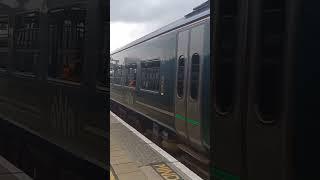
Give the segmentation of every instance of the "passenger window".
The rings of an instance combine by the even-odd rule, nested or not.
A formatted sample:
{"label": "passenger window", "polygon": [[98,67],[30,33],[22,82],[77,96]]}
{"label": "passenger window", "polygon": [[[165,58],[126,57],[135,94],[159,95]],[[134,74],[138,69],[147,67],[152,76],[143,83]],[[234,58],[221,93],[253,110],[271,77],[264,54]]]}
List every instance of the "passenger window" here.
{"label": "passenger window", "polygon": [[183,55],[181,55],[178,60],[178,67],[177,84],[177,94],[179,98],[183,97],[184,93],[184,82],[185,66],[185,59]]}
{"label": "passenger window", "polygon": [[69,9],[63,9],[53,10],[49,12],[49,69],[48,73],[49,77],[59,79],[71,81],[76,82],[80,82],[82,73],[82,69],[84,58],[84,43],[85,39],[86,17],[86,10],[78,8],[71,8]]}
{"label": "passenger window", "polygon": [[9,20],[8,16],[0,16],[0,69],[3,69],[7,68],[8,58],[8,54],[9,30]]}
{"label": "passenger window", "polygon": [[39,60],[39,53],[40,45],[39,32],[40,28],[39,21],[39,12],[32,12],[28,13],[20,14],[15,17],[14,45],[15,47],[15,56],[14,54],[15,63],[14,61],[16,71],[21,72],[27,74],[36,74],[37,68],[37,64]]}
{"label": "passenger window", "polygon": [[110,83],[112,84],[116,84],[121,85],[122,71],[122,65],[119,65],[118,62],[120,61],[112,59],[110,61]]}
{"label": "passenger window", "polygon": [[141,62],[141,88],[145,90],[155,91],[157,92],[159,91],[160,81],[160,61],[158,60],[152,60],[150,61],[145,61]]}
{"label": "passenger window", "polygon": [[199,54],[196,53],[192,55],[191,64],[191,74],[190,78],[191,78],[190,90],[190,94],[191,98],[196,100],[198,97],[199,82],[200,70],[200,58]]}
{"label": "passenger window", "polygon": [[125,86],[132,87],[136,87],[136,79],[137,65],[136,63],[133,63],[125,65]]}

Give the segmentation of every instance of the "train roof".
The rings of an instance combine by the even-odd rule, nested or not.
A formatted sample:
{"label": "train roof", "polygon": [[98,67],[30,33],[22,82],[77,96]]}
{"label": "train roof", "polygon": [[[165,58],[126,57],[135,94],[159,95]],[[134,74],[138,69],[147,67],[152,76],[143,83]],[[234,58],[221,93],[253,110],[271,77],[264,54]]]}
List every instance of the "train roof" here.
{"label": "train roof", "polygon": [[134,41],[128,44],[121,48],[114,50],[116,51],[111,52],[111,56],[112,55],[119,52],[124,50],[141,43],[151,39],[155,37],[166,33],[183,26],[194,22],[199,20],[210,16],[210,10],[209,1],[206,1],[206,2],[194,8],[192,12],[184,16],[184,17],[157,30]]}

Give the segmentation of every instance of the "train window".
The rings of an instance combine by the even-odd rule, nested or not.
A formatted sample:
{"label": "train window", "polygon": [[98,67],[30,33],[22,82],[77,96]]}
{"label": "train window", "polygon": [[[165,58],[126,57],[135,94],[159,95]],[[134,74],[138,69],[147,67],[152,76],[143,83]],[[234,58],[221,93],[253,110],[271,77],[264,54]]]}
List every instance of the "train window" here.
{"label": "train window", "polygon": [[39,35],[40,26],[39,25],[39,12],[30,12],[16,15],[15,20],[14,42],[15,52],[14,58],[15,62],[14,61],[16,71],[21,72],[27,74],[36,74],[36,67],[39,60],[39,55],[40,51],[39,42],[40,42]]}
{"label": "train window", "polygon": [[81,79],[82,69],[84,58],[84,48],[86,21],[86,10],[79,8],[69,8],[71,9],[54,10],[49,12],[49,67],[48,76],[52,78],[60,79],[65,80],[76,82],[80,82]]}
{"label": "train window", "polygon": [[[0,15],[0,36],[1,40],[0,43],[0,47],[6,47],[8,46],[8,42],[6,41],[8,41],[9,33],[9,27],[8,16],[3,16],[1,17]],[[2,40],[4,39],[5,41]]]}
{"label": "train window", "polygon": [[9,33],[9,21],[8,16],[0,16],[0,69],[5,69],[7,67],[8,55],[8,51]]}
{"label": "train window", "polygon": [[285,23],[284,24],[285,13],[284,9],[285,5],[285,1],[281,0],[264,0],[263,9],[262,21],[261,28],[261,60],[259,64],[257,79],[257,101],[258,107],[260,114],[264,121],[274,121],[280,114],[282,106],[283,74],[283,47],[284,43]]}
{"label": "train window", "polygon": [[110,82],[113,84],[121,85],[122,71],[122,65],[111,65],[110,76]]}
{"label": "train window", "polygon": [[235,81],[235,67],[236,57],[237,33],[237,17],[239,12],[237,10],[238,3],[235,1],[221,1],[220,8],[219,6],[220,12],[217,21],[217,29],[215,37],[216,37],[215,43],[216,43],[213,55],[215,56],[213,76],[214,80],[214,101],[215,111],[220,115],[226,115],[232,113],[233,109],[234,101],[234,91],[236,82]]}
{"label": "train window", "polygon": [[145,61],[141,62],[141,88],[145,90],[155,91],[157,92],[159,91],[160,75],[160,61],[158,60],[151,60],[149,61]]}
{"label": "train window", "polygon": [[198,97],[199,82],[200,70],[200,58],[199,54],[196,53],[192,55],[191,64],[191,74],[190,79],[191,77],[190,91],[190,95],[192,99],[197,99]]}
{"label": "train window", "polygon": [[184,82],[185,66],[185,59],[183,55],[181,55],[178,60],[178,72],[177,79],[178,77],[177,82],[177,94],[179,98],[183,97],[184,89]]}
{"label": "train window", "polygon": [[133,63],[125,65],[125,77],[124,81],[125,86],[132,87],[136,87],[136,79],[137,65],[136,63]]}

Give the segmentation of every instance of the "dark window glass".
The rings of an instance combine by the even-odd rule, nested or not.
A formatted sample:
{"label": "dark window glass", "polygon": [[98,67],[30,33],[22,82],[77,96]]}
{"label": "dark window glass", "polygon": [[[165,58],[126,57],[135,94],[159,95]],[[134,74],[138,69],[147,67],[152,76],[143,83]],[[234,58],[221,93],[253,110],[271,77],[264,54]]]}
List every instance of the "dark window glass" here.
{"label": "dark window glass", "polygon": [[235,79],[236,47],[238,39],[237,34],[237,18],[238,14],[237,9],[238,3],[235,1],[231,3],[230,1],[222,1],[222,4],[220,6],[220,16],[218,17],[217,24],[216,38],[214,47],[214,52],[213,54],[215,59],[214,64],[213,76],[214,80],[214,86],[213,84],[214,91],[215,111],[220,115],[226,115],[232,113],[234,104],[234,91],[236,82]]}
{"label": "dark window glass", "polygon": [[141,62],[141,88],[146,90],[157,91],[157,92],[159,91],[160,75],[160,61],[158,60],[152,60],[150,61],[145,61]]}
{"label": "dark window glass", "polygon": [[284,22],[285,12],[284,10],[285,4],[283,0],[264,0],[261,33],[261,56],[259,64],[257,79],[257,101],[258,107],[260,114],[264,121],[273,121],[280,116],[282,110],[282,101],[283,79],[283,60],[284,32],[285,34]]}
{"label": "dark window glass", "polygon": [[36,74],[36,66],[38,62],[39,58],[40,41],[39,36],[40,25],[39,24],[39,12],[32,12],[16,15],[15,20],[14,42],[15,50],[15,57],[14,55],[15,63],[15,69],[20,72],[28,74]]}
{"label": "dark window glass", "polygon": [[9,21],[8,16],[0,16],[0,68],[3,69],[7,67],[8,59],[8,50],[9,34],[9,30],[8,32],[9,26]]}
{"label": "dark window glass", "polygon": [[86,26],[86,10],[78,8],[72,8],[68,9],[54,10],[49,13],[49,69],[48,73],[49,77],[77,82],[81,80],[82,69],[84,58],[84,46]]}
{"label": "dark window glass", "polygon": [[178,97],[183,97],[184,89],[184,82],[185,66],[185,59],[183,55],[179,57],[178,62],[178,68],[177,87],[177,91]]}
{"label": "dark window glass", "polygon": [[192,55],[191,64],[191,77],[190,91],[190,95],[192,99],[197,99],[198,97],[199,82],[200,70],[200,58],[199,54],[196,53]]}
{"label": "dark window glass", "polygon": [[125,77],[124,82],[125,86],[132,87],[136,87],[136,80],[137,64],[135,63],[131,63],[133,64],[129,64],[125,65],[125,75],[124,73]]}

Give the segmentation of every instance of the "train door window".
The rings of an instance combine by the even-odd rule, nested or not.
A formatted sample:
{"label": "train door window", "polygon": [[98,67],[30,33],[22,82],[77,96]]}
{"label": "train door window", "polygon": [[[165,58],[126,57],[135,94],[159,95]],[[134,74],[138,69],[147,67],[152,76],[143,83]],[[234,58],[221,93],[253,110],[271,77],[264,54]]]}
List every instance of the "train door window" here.
{"label": "train door window", "polygon": [[141,88],[145,90],[156,91],[154,92],[159,92],[160,74],[160,61],[158,60],[151,60],[149,61],[145,61],[141,62]]}
{"label": "train door window", "polygon": [[177,88],[177,94],[179,98],[183,97],[184,91],[184,82],[185,66],[185,59],[183,55],[181,55],[178,60],[178,71]]}
{"label": "train door window", "polygon": [[9,32],[9,20],[8,16],[0,16],[0,69],[4,69],[7,68],[8,58],[8,52]]}
{"label": "train door window", "polygon": [[136,63],[133,63],[125,65],[125,77],[124,82],[125,80],[125,86],[132,87],[136,87],[136,79],[137,65]]}
{"label": "train door window", "polygon": [[191,74],[190,79],[191,77],[190,91],[190,95],[192,99],[197,99],[198,97],[199,82],[200,72],[200,58],[199,54],[196,53],[192,55],[191,64]]}
{"label": "train door window", "polygon": [[86,26],[86,9],[73,7],[66,9],[58,9],[49,11],[49,67],[48,76],[51,78],[59,79],[76,82],[80,82],[81,79],[82,69],[84,58],[84,46]]}
{"label": "train door window", "polygon": [[39,60],[40,47],[39,46],[40,39],[39,38],[39,32],[40,28],[39,23],[40,17],[38,11],[31,12],[18,14],[17,14],[15,18],[14,44],[15,49],[15,53],[14,57],[15,61],[14,63],[15,67],[15,70],[22,73],[27,74],[35,75],[37,70],[37,64]]}
{"label": "train door window", "polygon": [[220,14],[217,18],[217,24],[216,39],[215,52],[213,53],[215,57],[214,66],[214,96],[215,110],[218,114],[223,115],[230,114],[233,110],[234,101],[234,97],[235,81],[235,67],[236,57],[237,33],[237,22],[238,10],[236,2],[232,3],[228,1],[221,1],[220,10]]}
{"label": "train door window", "polygon": [[257,82],[256,86],[257,92],[257,102],[259,112],[263,120],[269,122],[273,121],[280,116],[282,106],[283,74],[283,60],[284,58],[283,53],[284,41],[285,25],[284,21],[285,15],[285,1],[281,0],[264,0],[263,9],[262,21],[261,28],[261,59],[257,73]]}

